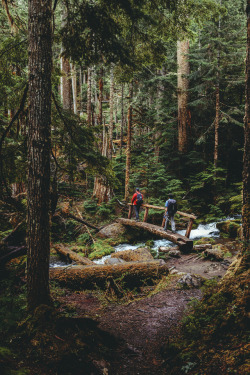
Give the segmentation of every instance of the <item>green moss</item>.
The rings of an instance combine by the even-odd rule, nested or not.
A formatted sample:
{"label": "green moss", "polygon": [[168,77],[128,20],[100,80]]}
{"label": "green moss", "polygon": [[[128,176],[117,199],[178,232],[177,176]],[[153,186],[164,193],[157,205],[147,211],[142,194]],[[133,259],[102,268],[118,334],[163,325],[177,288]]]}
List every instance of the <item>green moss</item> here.
{"label": "green moss", "polygon": [[228,234],[230,238],[235,238],[237,237],[241,227],[240,220],[227,220],[229,221],[218,222],[216,225],[217,228],[222,232]]}
{"label": "green moss", "polygon": [[116,251],[115,250],[109,243],[111,241],[107,240],[97,240],[91,247],[91,252],[88,257],[89,257],[90,260],[103,258],[101,257],[108,255]]}
{"label": "green moss", "polygon": [[207,243],[214,244],[215,244],[215,240],[212,238],[201,238],[201,239],[194,241],[194,245],[207,244]]}

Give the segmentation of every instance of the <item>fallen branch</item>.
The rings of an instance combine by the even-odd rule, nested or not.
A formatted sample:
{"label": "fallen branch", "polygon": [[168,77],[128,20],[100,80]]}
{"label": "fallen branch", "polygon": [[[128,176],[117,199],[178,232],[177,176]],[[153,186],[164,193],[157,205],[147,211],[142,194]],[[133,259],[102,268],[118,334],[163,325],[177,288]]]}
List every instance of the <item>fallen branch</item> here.
{"label": "fallen branch", "polygon": [[100,229],[85,221],[68,212],[62,211],[61,212],[64,217],[67,217],[72,218],[72,219],[77,221],[95,230],[98,232]]}

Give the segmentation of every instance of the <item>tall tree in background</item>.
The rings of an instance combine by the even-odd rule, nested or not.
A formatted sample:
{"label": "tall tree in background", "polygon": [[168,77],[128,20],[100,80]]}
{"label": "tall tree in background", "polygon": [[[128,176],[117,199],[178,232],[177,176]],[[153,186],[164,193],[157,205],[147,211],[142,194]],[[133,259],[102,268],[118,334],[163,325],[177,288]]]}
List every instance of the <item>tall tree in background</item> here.
{"label": "tall tree in background", "polygon": [[182,153],[187,152],[189,143],[189,133],[190,121],[188,107],[188,89],[189,83],[188,79],[189,69],[189,62],[188,58],[189,48],[189,40],[177,41],[177,69],[178,89],[177,87],[178,93],[178,151]]}
{"label": "tall tree in background", "polygon": [[242,217],[243,239],[243,259],[246,259],[246,261],[249,261],[250,253],[250,193],[250,0],[248,0],[246,9],[247,15],[247,45],[246,68],[246,96],[245,115],[244,124],[245,142],[244,146],[243,169],[243,204]]}
{"label": "tall tree in background", "polygon": [[28,146],[28,212],[27,235],[28,240],[27,271],[28,308],[31,310],[42,304],[49,304],[50,300],[49,283],[49,264],[50,242],[49,208],[50,170],[50,143],[51,121],[51,81],[52,59],[51,0],[29,0],[29,27],[28,31],[29,47],[29,117]]}

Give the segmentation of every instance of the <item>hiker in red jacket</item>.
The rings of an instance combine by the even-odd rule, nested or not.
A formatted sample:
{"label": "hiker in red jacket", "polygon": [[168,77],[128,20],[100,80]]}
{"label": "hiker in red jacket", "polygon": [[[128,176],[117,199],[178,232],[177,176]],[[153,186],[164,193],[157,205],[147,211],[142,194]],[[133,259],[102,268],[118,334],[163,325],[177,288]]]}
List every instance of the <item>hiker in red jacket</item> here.
{"label": "hiker in red jacket", "polygon": [[135,210],[136,216],[136,221],[139,221],[139,215],[140,207],[143,203],[143,195],[141,193],[139,188],[136,188],[136,191],[133,196],[132,199],[131,203],[133,204]]}

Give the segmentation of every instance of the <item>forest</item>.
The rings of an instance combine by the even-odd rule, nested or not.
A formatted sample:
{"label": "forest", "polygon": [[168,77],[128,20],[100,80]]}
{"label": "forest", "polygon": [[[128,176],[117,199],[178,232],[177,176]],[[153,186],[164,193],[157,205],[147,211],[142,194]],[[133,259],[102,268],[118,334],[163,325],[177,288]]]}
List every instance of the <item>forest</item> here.
{"label": "forest", "polygon": [[0,373],[4,375],[179,375],[250,374],[249,344],[250,164],[250,0],[27,0],[2,0],[0,7],[0,315]]}

